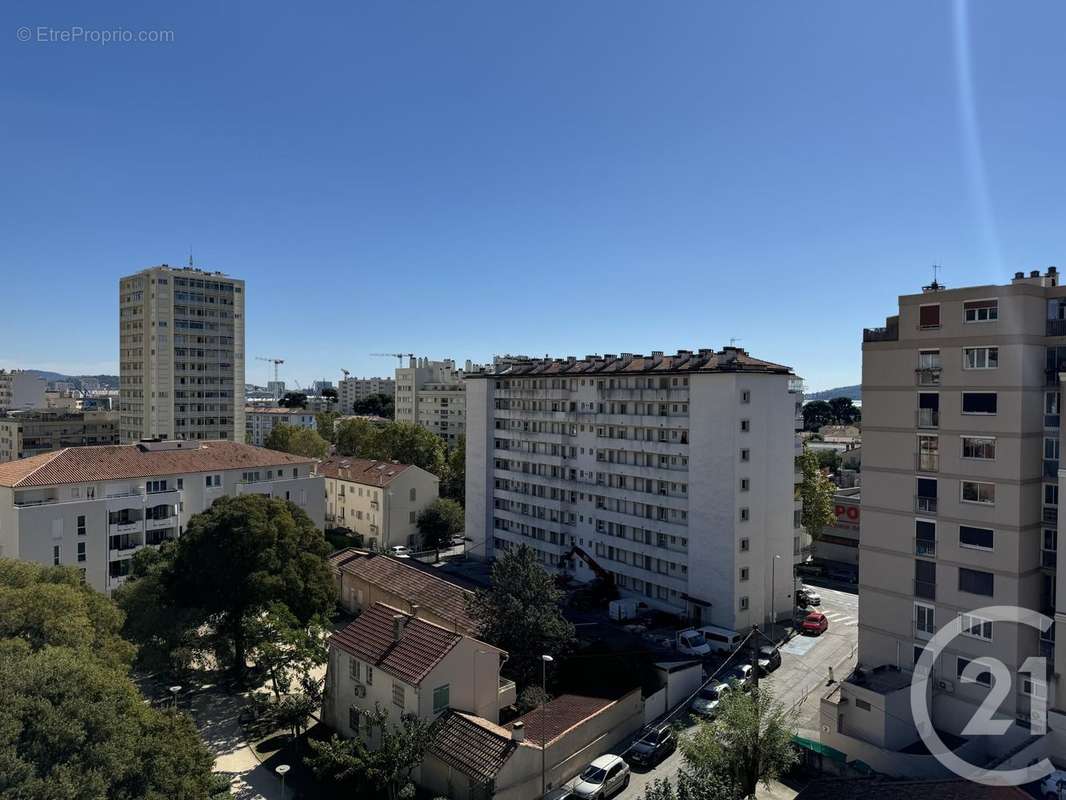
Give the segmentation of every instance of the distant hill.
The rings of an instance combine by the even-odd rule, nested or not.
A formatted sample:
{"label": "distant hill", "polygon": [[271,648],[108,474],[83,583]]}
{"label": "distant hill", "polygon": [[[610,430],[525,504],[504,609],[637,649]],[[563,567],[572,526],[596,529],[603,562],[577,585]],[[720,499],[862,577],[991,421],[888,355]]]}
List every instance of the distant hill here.
{"label": "distant hill", "polygon": [[86,375],[74,376],[48,371],[31,369],[27,371],[40,377],[50,382],[57,381],[68,381],[80,387],[82,380],[91,378],[99,381],[101,388],[108,389],[118,389],[119,384],[119,380],[118,376],[112,375]]}
{"label": "distant hill", "polygon": [[838,397],[844,397],[852,399],[854,401],[861,401],[861,385],[851,385],[805,394],[805,400],[827,400]]}

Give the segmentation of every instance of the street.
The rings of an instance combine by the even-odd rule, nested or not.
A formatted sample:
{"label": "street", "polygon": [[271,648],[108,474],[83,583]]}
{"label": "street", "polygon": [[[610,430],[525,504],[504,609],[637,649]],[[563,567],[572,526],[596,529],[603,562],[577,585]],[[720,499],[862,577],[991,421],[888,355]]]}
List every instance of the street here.
{"label": "street", "polygon": [[[819,690],[826,686],[829,668],[833,667],[838,680],[843,676],[844,666],[853,655],[857,641],[858,595],[852,592],[814,587],[823,600],[820,609],[829,619],[829,629],[819,637],[797,636],[780,648],[782,665],[767,677],[760,679],[760,686],[771,688],[778,700],[786,706],[799,708],[798,728],[801,735],[817,739]],[[629,787],[616,797],[637,800],[643,797],[645,788],[659,778],[670,778],[673,783],[683,759],[679,749],[653,769],[641,772],[634,769]],[[697,725],[694,718],[681,717],[692,723],[687,732],[694,731]]]}

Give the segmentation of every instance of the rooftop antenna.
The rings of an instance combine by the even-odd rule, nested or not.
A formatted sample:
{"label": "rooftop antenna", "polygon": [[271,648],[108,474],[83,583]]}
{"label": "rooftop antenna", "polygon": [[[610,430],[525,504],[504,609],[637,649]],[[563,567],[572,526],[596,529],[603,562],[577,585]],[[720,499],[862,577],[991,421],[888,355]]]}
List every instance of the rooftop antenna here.
{"label": "rooftop antenna", "polygon": [[189,253],[189,259],[188,264],[190,268],[194,266],[193,255],[191,246],[190,244]]}
{"label": "rooftop antenna", "polygon": [[932,264],[933,276],[933,280],[928,288],[932,290],[937,290],[943,288],[943,285],[938,282],[938,271],[943,269],[943,266],[936,264]]}
{"label": "rooftop antenna", "polygon": [[741,340],[743,339],[736,337],[731,337],[730,340],[730,345],[731,347],[735,347],[737,342],[743,341]]}

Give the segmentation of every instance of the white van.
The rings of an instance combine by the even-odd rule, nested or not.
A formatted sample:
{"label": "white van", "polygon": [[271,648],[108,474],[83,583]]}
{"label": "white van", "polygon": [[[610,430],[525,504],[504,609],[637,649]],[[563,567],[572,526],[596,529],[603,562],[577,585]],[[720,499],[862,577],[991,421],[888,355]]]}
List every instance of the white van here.
{"label": "white van", "polygon": [[736,631],[715,626],[705,626],[698,629],[702,635],[712,651],[728,653],[736,649],[739,644],[744,640],[744,636]]}

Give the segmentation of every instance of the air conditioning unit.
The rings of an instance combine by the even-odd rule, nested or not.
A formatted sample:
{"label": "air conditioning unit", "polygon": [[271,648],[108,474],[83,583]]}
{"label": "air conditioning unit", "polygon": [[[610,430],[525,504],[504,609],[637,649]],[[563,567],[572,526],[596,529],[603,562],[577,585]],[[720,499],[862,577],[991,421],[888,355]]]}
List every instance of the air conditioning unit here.
{"label": "air conditioning unit", "polygon": [[366,696],[366,689],[365,685],[359,684],[354,685],[354,694],[356,697],[365,698]]}
{"label": "air conditioning unit", "polygon": [[944,692],[951,695],[954,691],[954,682],[947,680],[941,679],[937,681],[937,689]]}

